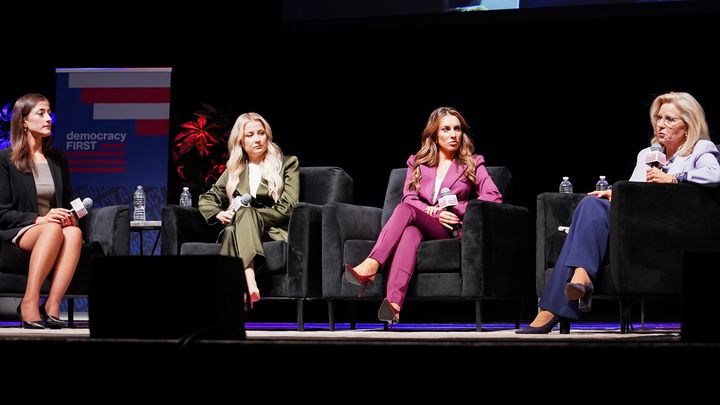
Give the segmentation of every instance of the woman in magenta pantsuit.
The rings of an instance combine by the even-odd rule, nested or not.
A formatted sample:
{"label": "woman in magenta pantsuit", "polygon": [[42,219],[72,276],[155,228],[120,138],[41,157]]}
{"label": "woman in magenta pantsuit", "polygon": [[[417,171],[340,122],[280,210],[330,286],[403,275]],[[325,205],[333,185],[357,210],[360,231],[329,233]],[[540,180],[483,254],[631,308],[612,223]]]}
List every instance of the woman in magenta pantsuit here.
{"label": "woman in magenta pantsuit", "polygon": [[[375,245],[367,258],[357,266],[346,265],[344,277],[349,282],[363,286],[374,281],[376,272],[392,258],[388,273],[387,292],[378,312],[378,317],[381,321],[398,322],[400,310],[415,266],[416,256],[420,243],[424,240],[453,238],[453,228],[460,228],[469,198],[501,203],[502,197],[484,166],[484,157],[474,154],[474,146],[468,135],[469,127],[461,113],[451,107],[442,107],[432,111],[422,135],[422,145],[420,150],[409,158],[403,198],[382,230]],[[457,196],[458,204],[450,210],[441,209],[438,205],[441,190],[449,188],[451,194]],[[457,237],[461,238],[461,228]]]}

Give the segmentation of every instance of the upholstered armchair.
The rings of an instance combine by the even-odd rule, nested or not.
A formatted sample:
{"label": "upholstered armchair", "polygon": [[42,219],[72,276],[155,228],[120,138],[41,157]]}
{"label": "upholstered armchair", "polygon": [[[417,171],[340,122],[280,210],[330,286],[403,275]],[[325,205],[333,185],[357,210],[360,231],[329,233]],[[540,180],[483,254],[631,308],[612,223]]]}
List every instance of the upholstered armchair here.
{"label": "upholstered armchair", "polygon": [[[257,271],[256,275],[262,298],[283,298],[296,300],[297,306],[297,316],[298,330],[304,330],[304,301],[322,297],[321,276],[321,231],[322,205],[331,202],[353,202],[353,182],[351,177],[341,169],[336,167],[300,167],[300,198],[292,213],[288,228],[288,241],[271,241],[263,242],[266,258],[265,268]],[[221,226],[208,226],[198,209],[167,205],[162,210],[161,255],[217,255],[220,251],[220,244],[216,242]]]}
{"label": "upholstered armchair", "polygon": [[[74,278],[68,289],[66,296],[68,300],[68,322],[71,327],[74,319],[74,297],[87,296],[90,267],[90,258],[94,255],[129,255],[130,218],[128,206],[118,205],[91,209],[88,214],[79,223],[85,243]],[[29,264],[30,255],[13,244],[3,242],[0,247],[0,296],[23,297],[27,281],[27,268]],[[41,291],[46,294],[49,290],[50,283],[46,280]]]}
{"label": "upholstered armchair", "polygon": [[[629,308],[632,303],[655,299],[679,299],[682,293],[682,252],[692,250],[710,250],[720,245],[720,187],[691,184],[656,184],[621,181],[613,184],[608,252],[599,280],[594,280],[595,292],[593,297],[610,299],[619,301],[621,317],[620,321],[621,333],[630,330]],[[558,230],[558,226],[569,226],[576,206],[586,195],[576,194],[543,193],[537,197],[536,250],[536,293],[540,297],[564,242],[566,234]]]}
{"label": "upholstered armchair", "polygon": [[[532,274],[529,256],[529,225],[528,210],[524,207],[473,200],[468,203],[464,219],[462,240],[448,239],[422,242],[419,248],[415,271],[407,292],[407,300],[466,300],[475,302],[476,330],[481,330],[481,302],[488,299],[521,299],[531,295]],[[362,298],[358,298],[359,288],[343,279],[344,263],[358,264],[369,254],[380,232],[402,197],[406,168],[391,170],[383,208],[360,206],[333,202],[323,207],[323,230],[322,234],[323,254],[323,297],[328,301],[331,331],[335,325],[333,301],[338,300],[378,300],[385,296],[386,277],[381,269],[374,283],[367,287]],[[512,175],[506,167],[486,167],[506,202]]]}

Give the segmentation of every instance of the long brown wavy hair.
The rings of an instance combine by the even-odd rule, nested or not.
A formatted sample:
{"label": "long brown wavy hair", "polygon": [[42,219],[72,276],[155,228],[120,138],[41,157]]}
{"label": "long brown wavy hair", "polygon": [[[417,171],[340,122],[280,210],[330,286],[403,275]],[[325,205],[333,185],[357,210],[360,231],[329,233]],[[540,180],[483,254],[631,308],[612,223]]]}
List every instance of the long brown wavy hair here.
{"label": "long brown wavy hair", "polygon": [[[24,120],[36,105],[43,101],[50,101],[43,95],[35,93],[31,93],[22,96],[15,102],[12,115],[11,124],[11,146],[12,150],[10,158],[12,162],[21,173],[27,173],[34,172],[36,168],[32,158],[28,138],[30,135],[25,129]],[[52,137],[49,136],[42,139],[42,151],[46,155],[52,151]]]}
{"label": "long brown wavy hair", "polygon": [[439,165],[439,148],[437,138],[437,134],[440,124],[440,120],[447,115],[452,115],[458,118],[461,124],[462,134],[459,147],[454,158],[462,164],[467,166],[464,176],[471,182],[475,182],[475,176],[476,164],[473,158],[474,149],[474,145],[468,134],[470,133],[470,128],[466,120],[459,111],[451,107],[441,107],[436,109],[431,113],[421,137],[422,145],[416,156],[413,166],[413,176],[412,180],[408,185],[408,191],[415,191],[419,189],[421,175],[419,166],[422,165],[433,167]]}

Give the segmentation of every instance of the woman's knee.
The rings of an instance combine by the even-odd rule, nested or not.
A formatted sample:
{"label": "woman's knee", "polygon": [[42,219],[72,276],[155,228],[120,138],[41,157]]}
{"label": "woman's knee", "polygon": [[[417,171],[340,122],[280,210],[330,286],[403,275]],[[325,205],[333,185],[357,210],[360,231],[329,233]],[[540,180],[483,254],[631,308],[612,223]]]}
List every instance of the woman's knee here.
{"label": "woman's knee", "polygon": [[583,211],[587,210],[594,211],[609,211],[609,201],[605,199],[600,198],[593,196],[586,196],[578,205],[575,211]]}
{"label": "woman's knee", "polygon": [[414,212],[415,208],[411,205],[407,203],[403,202],[402,202],[398,204],[393,212],[393,215],[409,216],[414,214]]}
{"label": "woman's knee", "polygon": [[66,244],[70,244],[74,246],[80,247],[82,244],[82,233],[79,227],[72,226],[62,228],[63,238]]}
{"label": "woman's knee", "polygon": [[51,240],[60,243],[63,239],[63,229],[60,224],[50,223],[47,223],[39,225],[40,229],[40,237],[47,240]]}
{"label": "woman's knee", "polygon": [[422,233],[418,227],[414,226],[407,226],[403,231],[401,238],[401,240],[406,241],[410,241],[419,243],[422,239]]}

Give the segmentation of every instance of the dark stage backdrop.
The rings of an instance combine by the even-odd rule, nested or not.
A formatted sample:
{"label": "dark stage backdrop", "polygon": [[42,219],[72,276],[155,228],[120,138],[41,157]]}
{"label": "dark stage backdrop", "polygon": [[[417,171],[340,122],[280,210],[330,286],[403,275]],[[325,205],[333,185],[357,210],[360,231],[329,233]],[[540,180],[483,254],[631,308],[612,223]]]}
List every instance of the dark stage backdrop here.
{"label": "dark stage backdrop", "polygon": [[[159,12],[126,8],[113,14],[88,37],[88,27],[71,21],[46,21],[47,30],[24,37],[23,50],[4,62],[0,104],[29,91],[39,91],[54,97],[54,68],[59,67],[172,67],[171,135],[205,102],[235,118],[241,112],[256,111],[265,116],[273,127],[275,138],[286,154],[297,155],[304,166],[331,165],[343,167],[354,179],[356,202],[363,205],[381,206],[390,169],[403,166],[408,156],[419,148],[419,137],[430,111],[441,105],[457,106],[469,119],[478,152],[486,156],[487,164],[508,166],[514,177],[511,202],[528,207],[534,214],[536,194],[556,190],[562,176],[570,176],[577,192],[592,190],[600,174],[612,182],[629,178],[638,151],[648,145],[651,133],[647,108],[656,95],[673,89],[693,93],[706,109],[714,142],[720,141],[720,64],[715,53],[715,39],[720,37],[720,7],[710,2],[653,3],[376,18],[284,24],[277,4],[248,6],[242,13],[224,13],[210,2],[206,7],[184,10],[188,18],[172,21]],[[182,186],[170,166],[167,198],[175,204]],[[113,24],[133,20],[133,26]]]}

